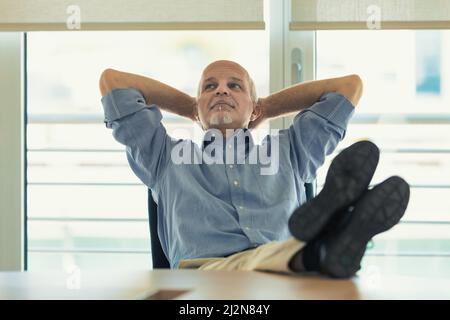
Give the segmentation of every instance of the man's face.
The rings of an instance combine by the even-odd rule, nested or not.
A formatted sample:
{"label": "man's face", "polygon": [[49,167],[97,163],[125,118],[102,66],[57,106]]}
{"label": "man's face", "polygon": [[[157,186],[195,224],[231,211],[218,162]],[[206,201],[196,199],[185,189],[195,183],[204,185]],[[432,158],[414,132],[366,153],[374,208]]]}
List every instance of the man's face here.
{"label": "man's face", "polygon": [[249,122],[255,119],[258,115],[258,111],[255,104],[251,99],[249,79],[247,71],[238,64],[230,61],[221,60],[210,64],[203,72],[200,83],[199,94],[197,98],[197,116],[202,125],[205,130],[212,128],[223,129],[230,129],[247,128]]}

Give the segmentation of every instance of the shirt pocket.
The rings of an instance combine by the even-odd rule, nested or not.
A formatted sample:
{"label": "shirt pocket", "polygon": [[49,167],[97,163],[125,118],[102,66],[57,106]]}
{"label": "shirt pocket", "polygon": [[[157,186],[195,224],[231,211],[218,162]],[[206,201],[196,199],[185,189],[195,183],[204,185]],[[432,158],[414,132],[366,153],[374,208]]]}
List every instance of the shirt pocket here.
{"label": "shirt pocket", "polygon": [[262,175],[260,171],[256,166],[252,167],[252,172],[255,183],[254,184],[255,188],[257,188],[257,198],[261,200],[261,205],[267,206],[271,206],[276,203],[288,200],[289,201],[297,201],[295,186],[294,174],[290,167],[285,167],[280,165],[280,167],[276,174],[270,175]]}

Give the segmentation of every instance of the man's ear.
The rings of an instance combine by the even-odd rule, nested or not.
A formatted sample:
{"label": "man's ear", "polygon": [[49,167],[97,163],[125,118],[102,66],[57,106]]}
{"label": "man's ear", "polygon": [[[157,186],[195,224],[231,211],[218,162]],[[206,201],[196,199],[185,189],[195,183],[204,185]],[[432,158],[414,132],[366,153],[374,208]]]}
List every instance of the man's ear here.
{"label": "man's ear", "polygon": [[253,103],[254,104],[253,111],[250,118],[250,121],[254,121],[259,118],[262,114],[262,108],[259,102],[259,98],[258,101]]}
{"label": "man's ear", "polygon": [[193,117],[195,122],[204,130],[206,130],[203,127],[203,126],[199,118],[198,112],[198,108],[196,107],[195,106]]}
{"label": "man's ear", "polygon": [[193,120],[197,122],[199,121],[198,113],[194,112],[193,117],[194,119]]}

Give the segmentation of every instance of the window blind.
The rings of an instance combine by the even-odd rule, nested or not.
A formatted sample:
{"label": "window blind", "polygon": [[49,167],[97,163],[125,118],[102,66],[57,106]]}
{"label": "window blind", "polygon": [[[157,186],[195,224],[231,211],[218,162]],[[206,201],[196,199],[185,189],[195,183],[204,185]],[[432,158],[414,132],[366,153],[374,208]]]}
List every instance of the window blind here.
{"label": "window blind", "polygon": [[[79,0],[75,3],[71,0],[1,0],[0,5],[0,31],[41,31],[74,29],[87,30],[167,30],[190,29],[264,29],[263,8],[263,0],[173,0],[169,1],[165,0]],[[79,28],[67,27],[79,23]]]}
{"label": "window blind", "polygon": [[450,29],[450,1],[446,0],[352,0],[292,0],[291,7],[291,17],[290,30],[314,30],[337,29],[368,29],[370,24],[375,20],[379,21],[379,29]]}

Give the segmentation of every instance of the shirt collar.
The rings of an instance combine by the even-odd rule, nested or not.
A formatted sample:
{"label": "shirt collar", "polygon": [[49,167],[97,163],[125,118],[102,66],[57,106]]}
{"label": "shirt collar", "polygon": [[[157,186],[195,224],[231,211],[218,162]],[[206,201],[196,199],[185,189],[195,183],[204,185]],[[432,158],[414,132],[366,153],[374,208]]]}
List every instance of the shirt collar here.
{"label": "shirt collar", "polygon": [[227,150],[234,147],[236,153],[238,158],[245,158],[254,146],[254,140],[251,133],[249,129],[245,128],[237,129],[225,142],[222,134],[220,130],[212,128],[207,130],[204,135],[202,143],[202,150],[203,150],[210,145],[218,145],[222,144],[223,148]]}

